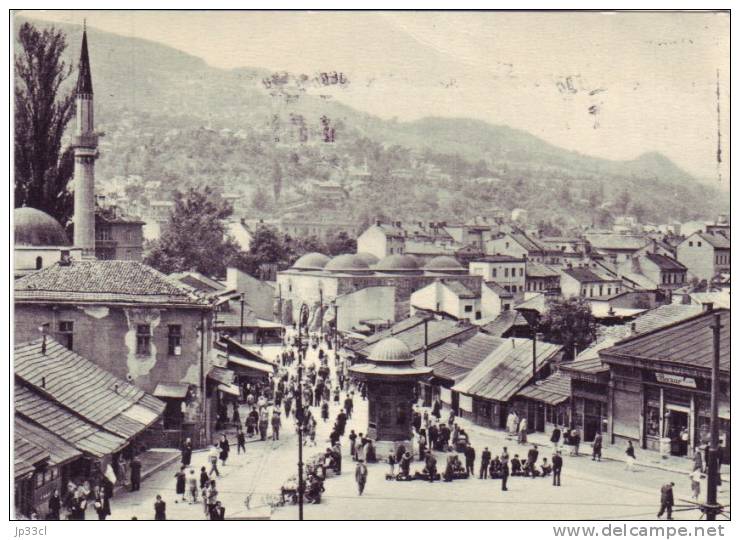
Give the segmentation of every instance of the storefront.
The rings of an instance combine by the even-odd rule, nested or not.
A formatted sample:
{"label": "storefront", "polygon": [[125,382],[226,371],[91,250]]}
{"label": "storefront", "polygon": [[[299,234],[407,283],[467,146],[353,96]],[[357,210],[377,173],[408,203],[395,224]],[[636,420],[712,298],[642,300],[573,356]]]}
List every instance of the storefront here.
{"label": "storefront", "polygon": [[545,432],[550,432],[556,427],[562,428],[570,426],[571,406],[571,375],[559,370],[544,379],[524,387],[517,395],[517,409],[526,417],[530,431]]}
{"label": "storefront", "polygon": [[717,315],[721,316],[722,324],[719,354],[720,359],[718,409],[719,438],[723,463],[730,463],[730,389],[729,310],[718,310],[713,312],[707,312],[657,330],[629,338],[601,351],[601,358],[610,367],[611,379],[609,386],[609,422],[611,439],[615,442],[631,441],[643,448],[660,452],[666,455],[692,457],[697,448],[703,449],[709,441],[711,390],[711,368],[714,352],[712,334]]}

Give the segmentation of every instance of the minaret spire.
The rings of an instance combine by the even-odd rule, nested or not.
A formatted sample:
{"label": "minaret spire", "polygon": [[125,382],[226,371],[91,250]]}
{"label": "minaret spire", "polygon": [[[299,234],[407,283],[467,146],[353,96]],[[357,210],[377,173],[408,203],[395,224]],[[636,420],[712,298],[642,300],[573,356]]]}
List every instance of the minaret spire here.
{"label": "minaret spire", "polygon": [[85,21],[83,28],[83,34],[75,101],[76,111],[76,127],[73,145],[75,154],[74,175],[74,246],[82,249],[83,257],[95,257],[95,191],[94,166],[97,155],[98,136],[95,131],[94,124],[93,91]]}

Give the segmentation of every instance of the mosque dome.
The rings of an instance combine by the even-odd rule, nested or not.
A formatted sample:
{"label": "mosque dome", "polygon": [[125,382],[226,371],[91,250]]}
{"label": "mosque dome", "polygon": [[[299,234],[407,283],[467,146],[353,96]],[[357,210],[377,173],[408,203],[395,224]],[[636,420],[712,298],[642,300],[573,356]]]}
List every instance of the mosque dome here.
{"label": "mosque dome", "polygon": [[399,339],[394,337],[390,337],[381,340],[372,348],[368,357],[368,361],[375,362],[387,363],[394,362],[411,362],[412,358],[411,353],[407,345]]}
{"label": "mosque dome", "polygon": [[430,271],[436,273],[461,273],[465,271],[461,264],[455,259],[449,256],[437,256],[430,260],[423,268],[426,271]]}
{"label": "mosque dome", "polygon": [[293,264],[292,268],[299,270],[323,270],[329,261],[329,257],[323,254],[316,252],[311,252],[302,256]]}
{"label": "mosque dome", "polygon": [[377,263],[374,269],[379,272],[389,273],[404,272],[415,272],[419,270],[419,264],[417,259],[411,255],[393,254],[395,255],[388,255]]}
{"label": "mosque dome", "polygon": [[375,265],[380,260],[376,256],[370,253],[366,252],[359,252],[355,255],[360,258],[369,266]]}
{"label": "mosque dome", "polygon": [[32,208],[25,207],[14,209],[13,217],[14,221],[14,240],[16,245],[31,246],[71,246],[68,237],[62,226],[54,218],[42,211]]}
{"label": "mosque dome", "polygon": [[334,257],[328,262],[324,268],[326,271],[338,273],[370,273],[370,267],[362,258],[355,254],[343,254]]}

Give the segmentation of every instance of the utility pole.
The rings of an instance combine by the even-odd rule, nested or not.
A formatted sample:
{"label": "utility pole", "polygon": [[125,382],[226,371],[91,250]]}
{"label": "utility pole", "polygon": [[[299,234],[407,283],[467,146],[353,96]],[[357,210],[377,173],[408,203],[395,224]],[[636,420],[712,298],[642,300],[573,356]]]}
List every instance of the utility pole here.
{"label": "utility pole", "polygon": [[320,304],[318,313],[320,314],[321,318],[319,325],[319,335],[323,334],[323,290],[320,286],[319,288]]}
{"label": "utility pole", "polygon": [[335,354],[338,359],[339,356],[339,305],[335,302]]}
{"label": "utility pole", "polygon": [[200,442],[205,446],[206,441],[208,438],[208,420],[206,395],[205,372],[204,358],[205,354],[204,350],[205,340],[205,312],[201,310],[200,334],[201,332],[200,351],[200,395],[201,401],[201,417],[203,425],[203,441]]}
{"label": "utility pole", "polygon": [[537,368],[536,361],[537,355],[536,351],[537,341],[537,334],[535,330],[532,335],[532,374],[533,382],[536,382]]}
{"label": "utility pole", "polygon": [[721,509],[717,501],[717,492],[719,477],[719,457],[718,446],[719,441],[718,424],[719,378],[720,344],[720,332],[723,327],[720,313],[715,313],[715,322],[712,327],[713,333],[713,354],[711,374],[711,400],[710,423],[710,439],[707,463],[707,494],[705,512],[708,521],[714,521]]}
{"label": "utility pole", "polygon": [[[296,418],[298,425],[298,494],[299,520],[303,520],[304,493],[305,489],[303,477],[303,423],[304,419],[303,402],[303,389],[302,385],[303,369],[303,363],[299,351],[298,376],[298,390],[296,398]],[[299,350],[301,342],[299,335]]]}
{"label": "utility pole", "polygon": [[424,366],[427,367],[428,365],[428,318],[424,318]]}
{"label": "utility pole", "polygon": [[240,336],[239,340],[240,344],[244,344],[244,310],[245,304],[244,293],[242,293],[240,303]]}

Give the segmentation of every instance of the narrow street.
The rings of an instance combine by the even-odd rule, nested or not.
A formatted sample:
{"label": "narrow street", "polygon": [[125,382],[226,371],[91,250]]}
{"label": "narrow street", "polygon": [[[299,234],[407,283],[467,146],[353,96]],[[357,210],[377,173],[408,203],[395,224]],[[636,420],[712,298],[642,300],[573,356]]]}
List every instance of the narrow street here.
{"label": "narrow street", "polygon": [[[343,452],[342,475],[327,478],[321,504],[305,506],[304,519],[461,519],[552,519],[654,519],[658,508],[660,486],[671,481],[676,483],[675,519],[699,519],[698,510],[681,511],[689,499],[688,460],[686,474],[638,466],[634,472],[627,471],[621,461],[593,462],[588,455],[569,457],[565,451],[562,487],[553,487],[550,478],[509,477],[509,491],[501,492],[499,480],[482,480],[475,478],[448,483],[415,481],[405,482],[386,481],[387,463],[369,464],[368,483],[364,494],[358,497],[354,477],[354,464],[349,456],[347,435],[352,428],[358,433],[364,432],[367,424],[367,402],[356,395],[354,412],[342,441]],[[219,498],[226,509],[226,518],[298,519],[298,506],[288,504],[270,511],[270,503],[275,501],[284,482],[297,473],[297,435],[284,418],[280,441],[248,439],[246,454],[237,455],[235,444],[217,482]],[[177,462],[144,481],[140,492],[119,494],[111,500],[112,519],[152,519],[155,495],[160,494],[167,504],[167,519],[204,520],[202,500],[195,504],[176,500],[174,474],[180,469]],[[486,446],[495,454],[507,445],[510,455],[524,455],[531,445],[523,446],[507,440],[504,433],[475,426],[462,418],[459,423],[469,434],[478,456]],[[321,422],[319,407],[311,408],[317,421],[317,446],[304,446],[304,462],[327,448],[330,430],[340,407],[332,402],[329,422]],[[198,474],[201,466],[206,466],[207,452],[202,451],[193,453],[192,465]],[[263,354],[272,359],[279,351],[279,347],[265,347]],[[306,364],[318,363],[316,350],[309,349]],[[729,500],[729,483],[722,486],[720,500]],[[549,458],[552,449],[541,447],[540,456]],[[423,463],[415,461],[411,471],[422,469]]]}

